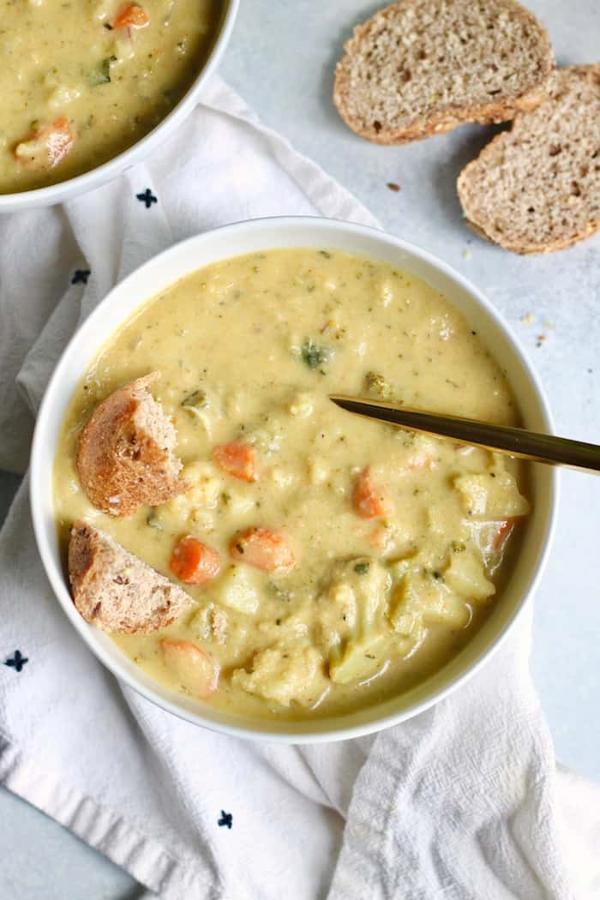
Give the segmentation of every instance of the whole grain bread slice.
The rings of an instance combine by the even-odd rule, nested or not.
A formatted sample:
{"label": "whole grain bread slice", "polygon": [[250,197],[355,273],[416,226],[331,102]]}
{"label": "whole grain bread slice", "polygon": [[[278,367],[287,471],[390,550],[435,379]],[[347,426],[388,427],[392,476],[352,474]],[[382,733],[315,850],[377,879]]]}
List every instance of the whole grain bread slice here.
{"label": "whole grain bread slice", "polygon": [[89,499],[96,507],[113,516],[131,516],[142,504],[159,505],[186,489],[187,485],[178,477],[182,466],[174,451],[177,437],[174,426],[147,388],[159,377],[159,373],[153,372],[117,390],[100,403],[81,432],[76,463],[82,485]]}
{"label": "whole grain bread slice", "polygon": [[534,16],[514,0],[402,0],[378,12],[355,30],[335,71],[334,101],[344,121],[361,136],[380,144],[400,144],[450,130],[463,122],[489,123],[511,120],[518,111],[534,108],[543,99],[553,64],[553,56],[547,33]]}
{"label": "whole grain bread slice", "polygon": [[517,115],[510,130],[499,134],[483,149],[478,158],[467,165],[458,177],[458,192],[466,218],[471,226],[482,235],[508,249],[522,254],[548,252],[562,249],[589,236],[600,228],[600,64],[565,68],[556,71],[551,82],[549,98],[533,112]]}
{"label": "whole grain bread slice", "polygon": [[77,521],[72,527],[68,551],[68,571],[75,606],[85,620],[108,632],[148,633],[167,626],[177,619],[192,603],[192,598],[183,590],[126,550],[109,535],[82,521]]}

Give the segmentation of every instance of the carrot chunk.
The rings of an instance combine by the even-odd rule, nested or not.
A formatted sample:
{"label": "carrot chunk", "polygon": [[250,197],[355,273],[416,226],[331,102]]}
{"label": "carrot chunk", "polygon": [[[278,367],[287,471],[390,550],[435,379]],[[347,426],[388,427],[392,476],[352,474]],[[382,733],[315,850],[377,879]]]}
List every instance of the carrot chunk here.
{"label": "carrot chunk", "polygon": [[199,540],[191,536],[186,536],[178,541],[173,549],[169,565],[171,570],[176,577],[187,584],[202,585],[214,579],[220,571],[221,562],[219,553]]}
{"label": "carrot chunk", "polygon": [[113,25],[113,29],[132,28],[140,29],[147,26],[150,21],[150,17],[143,7],[137,4],[127,4],[120,9],[115,18]]}
{"label": "carrot chunk", "polygon": [[252,527],[234,536],[230,544],[230,553],[233,559],[243,562],[265,571],[290,571],[294,566],[296,561],[294,553],[288,538],[284,533],[261,527]]}
{"label": "carrot chunk", "polygon": [[496,532],[492,540],[492,549],[496,552],[502,552],[516,525],[517,519],[515,518],[508,518],[508,519],[498,522]]}
{"label": "carrot chunk", "polygon": [[178,681],[194,695],[206,700],[217,688],[220,671],[218,665],[207,652],[195,644],[188,641],[162,639],[159,644],[164,663]]}
{"label": "carrot chunk", "polygon": [[255,449],[251,446],[238,441],[216,446],[213,450],[213,458],[216,463],[224,472],[247,482],[257,481]]}
{"label": "carrot chunk", "polygon": [[52,168],[60,163],[70,152],[74,143],[74,134],[71,128],[69,121],[64,115],[52,122],[37,128],[24,140],[18,143],[14,149],[13,154],[17,160],[24,165],[35,169]]}
{"label": "carrot chunk", "polygon": [[353,489],[352,500],[354,511],[361,517],[367,519],[378,518],[384,515],[386,511],[385,499],[382,493],[373,482],[371,477],[370,468],[367,466],[358,474],[355,480]]}

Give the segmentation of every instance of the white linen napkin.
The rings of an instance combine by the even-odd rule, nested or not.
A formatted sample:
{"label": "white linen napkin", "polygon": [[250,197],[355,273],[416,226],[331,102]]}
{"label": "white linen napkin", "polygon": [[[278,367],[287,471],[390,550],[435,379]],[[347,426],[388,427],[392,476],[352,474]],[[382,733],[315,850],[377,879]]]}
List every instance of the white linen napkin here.
{"label": "white linen napkin", "polygon": [[[47,584],[34,544],[24,480],[0,537],[0,777],[8,788],[40,808],[168,900],[291,900],[442,897],[464,900],[600,897],[600,789],[556,771],[553,752],[527,670],[530,623],[527,614],[492,662],[464,688],[423,715],[377,736],[342,743],[299,747],[249,743],[201,730],[160,710],[114,680],[93,657],[63,615]],[[59,208],[16,215],[0,220],[0,465],[18,470],[25,466],[33,417],[57,356],[77,324],[118,280],[147,258],[180,238],[228,221],[274,214],[318,214],[376,225],[369,213],[321,170],[256,120],[239,98],[217,79],[205,90],[203,102],[176,135],[149,161],[111,184]]]}

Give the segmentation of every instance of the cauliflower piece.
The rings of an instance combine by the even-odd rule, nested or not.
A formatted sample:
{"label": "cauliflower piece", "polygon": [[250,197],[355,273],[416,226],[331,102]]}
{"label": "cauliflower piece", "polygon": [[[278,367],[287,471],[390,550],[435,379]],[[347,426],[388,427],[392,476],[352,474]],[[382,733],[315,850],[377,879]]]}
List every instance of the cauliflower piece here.
{"label": "cauliflower piece", "polygon": [[330,582],[318,601],[319,633],[324,648],[329,652],[333,651],[338,652],[343,642],[364,637],[372,632],[377,623],[381,622],[392,581],[391,576],[379,562],[365,557],[361,557],[338,562],[334,568]]}
{"label": "cauliflower piece", "polygon": [[227,642],[229,627],[229,622],[227,612],[214,603],[210,602],[198,610],[193,616],[189,623],[197,637],[205,641],[211,641],[222,645]]}
{"label": "cauliflower piece", "polygon": [[212,509],[217,507],[224,484],[224,480],[212,462],[198,461],[183,467],[182,478],[192,486],[184,495],[192,505]]}
{"label": "cauliflower piece", "polygon": [[295,644],[278,644],[255,653],[249,673],[244,669],[236,669],[233,673],[231,681],[234,686],[286,707],[293,701],[305,705],[313,704],[326,687],[326,682],[323,671],[323,658],[315,647],[305,642]]}
{"label": "cauliflower piece", "polygon": [[214,530],[214,522],[210,511],[217,507],[224,484],[223,479],[211,462],[198,461],[184,467],[181,475],[190,487],[183,493],[178,495],[159,507],[154,508],[147,522],[157,529],[166,528],[176,531],[191,527],[199,528],[210,531]]}
{"label": "cauliflower piece", "polygon": [[247,567],[242,567],[231,564],[215,585],[215,589],[218,593],[218,599],[222,604],[245,614],[252,615],[257,612],[260,600],[260,595],[256,579],[257,573]]}

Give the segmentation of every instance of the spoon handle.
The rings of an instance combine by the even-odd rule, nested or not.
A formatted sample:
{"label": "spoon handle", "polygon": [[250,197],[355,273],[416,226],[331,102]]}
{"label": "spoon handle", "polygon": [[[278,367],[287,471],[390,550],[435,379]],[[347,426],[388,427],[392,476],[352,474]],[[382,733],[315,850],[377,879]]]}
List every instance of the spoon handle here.
{"label": "spoon handle", "polygon": [[522,428],[491,424],[467,418],[437,414],[408,408],[391,403],[339,395],[330,395],[330,399],[343,409],[371,419],[376,419],[394,425],[447,438],[462,443],[470,444],[516,457],[554,465],[559,465],[600,472],[600,446],[546,434],[531,432]]}

